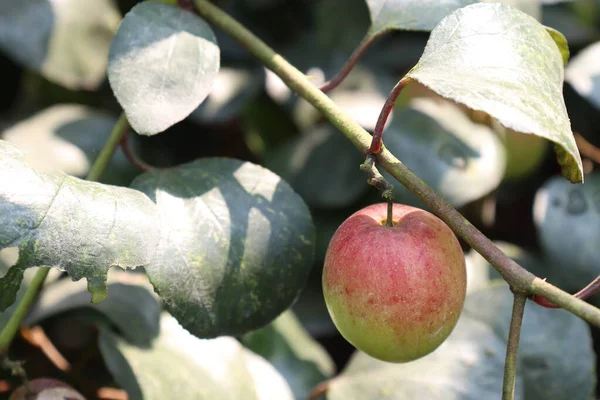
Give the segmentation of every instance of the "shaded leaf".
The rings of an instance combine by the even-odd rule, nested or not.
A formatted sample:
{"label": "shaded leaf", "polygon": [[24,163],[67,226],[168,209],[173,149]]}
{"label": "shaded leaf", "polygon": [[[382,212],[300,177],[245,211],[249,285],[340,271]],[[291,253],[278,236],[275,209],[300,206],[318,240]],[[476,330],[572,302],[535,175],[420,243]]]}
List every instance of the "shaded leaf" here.
{"label": "shaded leaf", "polygon": [[359,168],[362,161],[361,155],[347,139],[337,131],[333,126],[327,125],[306,134],[295,137],[267,154],[265,161],[265,166],[278,174],[290,184],[310,206],[321,207],[343,207],[352,203],[369,190],[364,173]]}
{"label": "shaded leaf", "polygon": [[226,158],[205,158],[169,170],[149,172],[136,178],[132,186],[147,194],[157,205],[162,223],[162,236],[152,263],[146,269],[151,281],[164,302],[165,308],[176,317],[183,327],[199,337],[242,334],[265,325],[290,306],[304,287],[312,264],[314,248],[314,228],[309,211],[303,201],[288,185],[272,172],[254,164]]}
{"label": "shaded leaf", "polygon": [[110,43],[121,18],[119,11],[112,0],[97,0],[88,3],[77,0],[1,0],[0,5],[0,49],[21,64],[40,73],[49,80],[73,90],[80,89],[96,89],[104,80]]}
{"label": "shaded leaf", "polygon": [[[369,27],[370,23],[367,6],[364,0],[323,0],[316,3],[314,11],[315,13],[315,31],[317,43],[322,47],[336,51],[343,51],[350,52],[354,50],[360,42]],[[331,16],[343,12],[343,18],[332,18]]]}
{"label": "shaded leaf", "polygon": [[[27,163],[40,171],[53,171],[57,169],[67,174],[83,178],[88,172],[104,145],[117,121],[116,117],[81,105],[71,104],[61,104],[47,108],[16,124],[3,132],[2,138],[18,147],[24,153]],[[116,185],[127,186],[139,172],[126,158],[121,148],[118,147],[102,176],[101,182]]]}
{"label": "shaded leaf", "polygon": [[165,314],[161,320],[161,329],[160,334],[150,347],[144,348],[134,346],[107,329],[102,329],[99,340],[100,350],[108,368],[119,385],[126,390],[131,400],[195,399],[202,400],[220,399],[225,400],[293,400],[292,392],[286,382],[268,362],[241,346],[235,339],[228,337],[206,340],[197,339],[181,328],[173,318]]}
{"label": "shaded leaf", "polygon": [[478,2],[480,0],[447,0],[442,2],[438,1],[426,0],[366,0],[369,10],[371,18],[371,26],[368,34],[373,35],[392,30],[413,30],[428,31],[433,29],[445,16],[462,7]]}
{"label": "shaded leaf", "polygon": [[577,91],[579,95],[588,100],[595,107],[600,108],[600,42],[596,42],[583,50],[572,59],[565,71],[565,80]]}
{"label": "shaded leaf", "polygon": [[287,311],[267,326],[244,336],[241,340],[244,345],[269,361],[286,379],[292,390],[296,400],[305,400],[314,386],[332,376],[334,372],[334,363],[325,350],[311,337],[291,311]]}
{"label": "shaded leaf", "polygon": [[600,274],[600,253],[597,248],[600,241],[600,171],[586,175],[586,184],[574,186],[556,176],[550,179],[537,191],[534,206],[534,219],[542,247],[548,258],[555,261],[561,267],[553,272],[553,276],[561,287],[576,290],[580,290]]}
{"label": "shaded leaf", "polygon": [[570,126],[562,94],[563,72],[563,58],[556,43],[548,32],[538,21],[518,10],[499,4],[475,4],[459,10],[445,18],[433,31],[420,61],[406,76],[416,80],[443,96],[463,104],[472,109],[484,111],[496,119],[505,126],[519,132],[533,134],[549,139],[556,144],[557,158],[563,169],[563,175],[573,182],[582,182],[583,178],[581,159]]}
{"label": "shaded leaf", "polygon": [[[518,355],[521,365],[520,369],[524,384],[525,399],[572,400],[588,400],[595,393],[596,379],[595,369],[596,361],[590,329],[584,321],[564,310],[546,309],[528,301],[525,309]],[[463,313],[487,324],[505,341],[508,336],[513,295],[506,284],[502,284],[472,293],[468,298]]]}
{"label": "shaded leaf", "polygon": [[190,118],[199,123],[218,123],[226,121],[236,117],[240,115],[247,103],[259,94],[264,86],[265,78],[265,74],[264,69],[260,68],[249,69],[245,68],[221,67],[214,81],[211,92],[205,101],[195,110],[191,113]]}
{"label": "shaded leaf", "polygon": [[37,301],[24,321],[25,325],[34,325],[45,319],[55,316],[62,313],[83,308],[88,308],[100,312],[121,332],[126,340],[140,346],[148,345],[159,333],[160,305],[147,278],[143,274],[127,272],[113,269],[109,272],[107,281],[108,295],[106,300],[96,304],[90,304],[84,281],[74,282],[64,279],[45,287]]}
{"label": "shaded leaf", "polygon": [[161,132],[187,117],[209,94],[219,67],[220,55],[213,32],[206,22],[194,14],[171,5],[160,3],[144,2],[133,7],[123,20],[110,47],[108,73],[110,84],[117,99],[123,108],[131,125],[136,132],[145,135],[153,135]]}
{"label": "shaded leaf", "polygon": [[[506,155],[501,141],[489,127],[473,123],[458,107],[448,102],[429,99],[414,99],[409,107],[398,110],[384,136],[384,145],[424,181],[455,207],[460,207],[489,193],[499,185],[505,173]],[[397,182],[386,172],[382,172],[388,181],[394,182],[394,192],[399,201],[417,205],[422,204],[404,186]]]}
{"label": "shaded leaf", "polygon": [[0,140],[0,228],[0,248],[19,246],[19,261],[0,282],[0,293],[12,300],[1,304],[5,307],[11,304],[18,289],[23,269],[34,266],[53,267],[68,273],[74,281],[86,277],[94,303],[106,297],[105,279],[108,269],[112,266],[131,268],[148,265],[159,237],[156,208],[148,198],[135,190],[86,181],[57,172],[40,172],[24,163],[22,153],[9,143]]}
{"label": "shaded leaf", "polygon": [[[497,398],[502,391],[505,349],[506,343],[494,333],[492,327],[467,316],[463,315],[450,336],[437,350],[427,356],[412,362],[403,364],[388,363],[374,359],[361,352],[357,351],[341,375],[333,379],[327,394],[327,400],[385,400],[389,399],[400,400],[426,399],[431,400],[473,400]],[[517,382],[514,399],[523,399],[523,389],[521,377],[517,374]]]}
{"label": "shaded leaf", "polygon": [[511,6],[524,12],[530,15],[538,20],[541,20],[542,12],[542,5],[540,0],[484,0],[480,2],[493,3],[500,3],[506,5]]}

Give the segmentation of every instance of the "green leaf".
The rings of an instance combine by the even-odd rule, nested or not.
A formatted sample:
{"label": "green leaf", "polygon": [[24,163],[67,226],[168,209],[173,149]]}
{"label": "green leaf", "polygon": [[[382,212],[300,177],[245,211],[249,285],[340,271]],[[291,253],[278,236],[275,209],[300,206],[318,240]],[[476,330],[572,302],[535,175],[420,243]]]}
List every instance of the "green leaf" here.
{"label": "green leaf", "polygon": [[161,132],[185,118],[197,108],[210,92],[219,67],[220,55],[214,34],[206,22],[194,14],[171,5],[160,3],[145,2],[137,5],[125,16],[112,42],[109,55],[108,76],[113,92],[126,113],[128,120],[135,131],[144,135],[153,135]]}
{"label": "green leaf", "polygon": [[113,269],[108,273],[107,287],[109,292],[106,300],[96,304],[90,304],[84,281],[74,282],[67,279],[63,279],[46,286],[40,295],[38,300],[24,321],[25,325],[34,325],[41,321],[59,314],[75,310],[86,309],[94,310],[105,316],[129,342],[141,346],[146,346],[159,334],[160,305],[151,285],[145,275]]}
{"label": "green leaf", "polygon": [[564,176],[573,182],[583,182],[583,173],[581,159],[571,129],[562,94],[563,78],[563,58],[556,43],[546,29],[538,21],[518,10],[499,4],[482,4],[465,7],[444,18],[433,31],[420,61],[406,76],[418,81],[443,96],[463,104],[472,109],[484,111],[498,120],[501,124],[518,132],[534,134],[554,142],[558,160],[562,167]]}
{"label": "green leaf", "polygon": [[255,164],[224,158],[206,158],[168,170],[150,172],[136,178],[132,186],[147,194],[157,205],[162,223],[162,236],[153,261],[146,269],[151,281],[164,302],[166,309],[176,317],[183,327],[199,337],[242,334],[267,324],[291,305],[305,285],[313,259],[314,245],[314,228],[309,211],[300,197],[278,176]]}
{"label": "green leaf", "polygon": [[112,0],[95,0],[91,2],[84,2],[76,0],[3,0],[0,3],[0,49],[16,61],[28,68],[37,71],[49,80],[73,90],[83,89],[94,90],[104,81],[110,42],[122,16]]}
{"label": "green leaf", "polygon": [[[393,119],[384,136],[384,145],[424,181],[455,207],[460,207],[489,193],[499,185],[504,175],[506,164],[506,154],[501,141],[493,131],[486,126],[474,123],[455,105],[448,102],[429,99],[417,99],[412,101],[409,107],[395,111]],[[422,204],[402,184],[394,183],[394,193],[399,201],[417,205]],[[382,172],[388,181],[393,181],[388,172]]]}
{"label": "green leaf", "polygon": [[[425,357],[409,363],[401,364],[388,363],[374,359],[361,352],[357,351],[341,375],[333,379],[327,394],[327,400],[386,400],[390,399],[399,400],[425,399],[432,400],[452,400],[495,399],[502,391],[502,385],[506,342],[496,335],[492,327],[467,316],[463,315],[450,336],[437,350]],[[518,374],[514,399],[523,400],[523,387],[521,378]]]}
{"label": "green leaf", "polygon": [[584,98],[597,108],[600,108],[600,42],[597,42],[584,49],[573,58],[565,71],[565,80]]}
{"label": "green leaf", "polygon": [[35,266],[53,267],[67,272],[73,280],[87,278],[88,288],[92,293],[92,301],[96,302],[106,298],[105,280],[108,269],[113,266],[128,268],[148,265],[159,238],[159,225],[154,204],[144,195],[132,189],[85,181],[59,172],[41,172],[25,164],[22,153],[9,143],[0,140],[0,248],[19,246],[19,261],[0,282],[0,293],[9,300],[0,304],[5,307],[11,304],[18,289],[23,269]]}
{"label": "green leaf", "polygon": [[561,268],[553,270],[553,277],[561,287],[579,290],[585,286],[600,274],[600,253],[597,248],[600,241],[600,171],[586,175],[586,184],[574,186],[558,177],[554,177],[548,180],[537,192],[534,205],[534,219],[542,247],[548,258],[558,264]]}
{"label": "green leaf", "polygon": [[352,203],[362,196],[369,188],[364,174],[359,168],[362,161],[361,155],[346,138],[333,127],[328,124],[309,133],[297,136],[267,154],[265,161],[265,166],[278,174],[290,184],[310,206],[321,207],[343,207]]}
{"label": "green leaf", "polygon": [[[27,163],[40,171],[50,171],[59,170],[67,174],[82,178],[86,176],[93,163],[103,147],[117,121],[116,117],[81,105],[71,104],[61,104],[53,106],[34,114],[3,132],[2,138],[18,147],[24,153]],[[128,186],[135,176],[139,174],[139,170],[127,160],[120,146],[115,152],[102,176],[101,182],[115,185]]]}
{"label": "green leaf", "polygon": [[[525,309],[518,355],[521,366],[520,370],[524,381],[525,399],[570,400],[588,400],[595,394],[596,378],[595,368],[596,358],[593,346],[590,328],[584,321],[564,310],[547,309],[528,302]],[[512,293],[506,284],[502,284],[470,294],[467,300],[463,313],[488,325],[505,341],[508,336],[513,298]]]}
{"label": "green leaf", "polygon": [[195,338],[179,326],[176,320],[168,315],[164,315],[161,320],[161,333],[149,347],[136,347],[105,328],[100,330],[99,347],[108,369],[119,384],[128,394],[131,400],[162,400],[166,399],[231,400],[292,400],[293,396],[287,383],[267,361],[246,349],[231,337],[203,340]]}
{"label": "green leaf", "polygon": [[287,311],[267,326],[244,336],[241,340],[244,345],[271,362],[287,381],[291,388],[296,400],[305,400],[316,385],[332,376],[334,372],[334,363],[325,350],[311,337],[291,311]]}
{"label": "green leaf", "polygon": [[365,0],[369,9],[371,20],[371,26],[369,30],[369,35],[373,36],[387,31],[396,30],[406,30],[429,31],[433,29],[445,16],[462,7],[478,2],[480,0],[448,0],[444,1],[422,0]]}

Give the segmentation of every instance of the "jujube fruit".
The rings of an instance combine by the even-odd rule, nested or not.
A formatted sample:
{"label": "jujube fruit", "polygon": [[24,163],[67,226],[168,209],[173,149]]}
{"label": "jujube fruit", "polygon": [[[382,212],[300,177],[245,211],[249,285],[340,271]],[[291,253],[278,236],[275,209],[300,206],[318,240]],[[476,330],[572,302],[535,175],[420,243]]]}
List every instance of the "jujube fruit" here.
{"label": "jujube fruit", "polygon": [[326,254],[323,273],[323,290],[327,307],[334,323],[344,338],[357,348],[375,358],[390,362],[408,362],[424,356],[432,352],[447,338],[454,328],[462,310],[466,294],[466,271],[464,255],[456,236],[446,224],[434,215],[421,209],[399,204],[393,205],[393,226],[386,226],[387,204],[382,203],[369,206],[358,211],[343,222],[332,237]]}

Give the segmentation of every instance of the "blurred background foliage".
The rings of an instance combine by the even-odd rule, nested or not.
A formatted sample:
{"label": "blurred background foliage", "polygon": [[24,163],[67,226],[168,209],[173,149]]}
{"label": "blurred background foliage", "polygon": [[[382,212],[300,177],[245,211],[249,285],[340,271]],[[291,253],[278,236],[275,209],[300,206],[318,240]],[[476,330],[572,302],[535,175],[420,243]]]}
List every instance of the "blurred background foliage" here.
{"label": "blurred background foliage", "polygon": [[[406,365],[385,364],[356,351],[339,336],[329,317],[321,293],[321,267],[329,239],[341,222],[357,209],[380,200],[358,168],[362,155],[314,109],[290,90],[228,36],[216,30],[222,65],[208,99],[187,118],[161,134],[150,137],[129,135],[131,150],[145,163],[155,167],[170,167],[202,157],[227,156],[262,164],[288,181],[309,205],[317,230],[316,260],[307,287],[292,308],[268,326],[239,338],[197,339],[185,332],[161,307],[143,273],[111,271],[108,300],[91,306],[84,284],[53,274],[14,345],[14,358],[28,360],[25,366],[29,379],[54,378],[60,385],[42,382],[46,390],[76,390],[86,398],[121,399],[205,398],[210,399],[305,399],[314,386],[332,377],[328,399],[477,399],[499,397],[510,311],[510,292],[487,263],[464,244],[469,276],[469,296],[463,317],[449,340],[429,357]],[[416,82],[408,86],[399,98],[383,139],[390,150],[524,267],[567,291],[578,291],[600,272],[600,1],[505,0],[566,35],[572,55],[565,72],[564,97],[584,163],[587,183],[574,186],[561,177],[550,143],[538,137],[513,132],[484,115],[446,101]],[[0,4],[0,137],[17,145],[35,165],[84,178],[121,111],[106,80],[107,49],[122,16],[138,2],[133,0],[3,0]],[[319,84],[336,74],[369,27],[369,13],[364,0],[221,0],[216,2]],[[562,310],[546,310],[529,303],[525,314],[516,397],[520,399],[587,399],[596,396],[598,331]],[[371,132],[391,86],[417,63],[429,33],[396,31],[377,41],[342,85],[329,94],[340,106]],[[119,149],[101,181],[126,187],[139,172]],[[0,373],[0,396],[6,397],[23,382],[3,369]],[[398,183],[394,186],[398,202],[425,207]],[[15,260],[14,249],[0,252],[0,277]],[[11,314],[11,307],[0,316],[0,328]]]}

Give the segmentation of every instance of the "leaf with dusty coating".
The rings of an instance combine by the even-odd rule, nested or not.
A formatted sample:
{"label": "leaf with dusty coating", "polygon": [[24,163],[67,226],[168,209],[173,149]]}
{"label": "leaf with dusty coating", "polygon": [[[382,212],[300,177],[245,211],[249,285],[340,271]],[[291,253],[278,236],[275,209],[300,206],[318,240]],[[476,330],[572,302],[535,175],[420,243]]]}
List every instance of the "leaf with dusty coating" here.
{"label": "leaf with dusty coating", "polygon": [[19,260],[0,281],[1,309],[13,303],[24,269],[31,267],[53,267],[67,272],[74,281],[86,277],[93,302],[102,301],[106,296],[106,273],[110,267],[132,268],[149,264],[159,238],[159,226],[156,207],[146,196],[132,189],[106,185],[69,176],[61,172],[42,172],[30,167],[24,162],[22,153],[9,143],[0,140],[0,248],[19,246]]}
{"label": "leaf with dusty coating", "polygon": [[146,269],[152,283],[163,300],[166,309],[191,333],[203,338],[242,334],[267,324],[291,305],[304,287],[312,265],[315,231],[309,211],[300,197],[278,176],[263,167],[247,162],[225,158],[205,158],[168,170],[150,172],[136,178],[131,186],[145,193],[156,203],[160,214],[162,236],[152,263]]}
{"label": "leaf with dusty coating", "polygon": [[195,110],[210,92],[220,64],[220,52],[213,32],[208,24],[195,14],[165,3],[144,2],[135,6],[124,18],[112,42],[109,55],[108,74],[110,84],[117,99],[123,108],[132,127],[138,134],[151,135],[159,133],[185,118]]}
{"label": "leaf with dusty coating", "polygon": [[563,54],[553,37],[544,26],[532,17],[516,9],[499,4],[480,3],[465,7],[444,18],[433,31],[420,61],[406,76],[423,84],[439,94],[475,110],[483,111],[495,118],[503,125],[518,132],[534,134],[554,142],[558,160],[562,167],[563,175],[572,182],[583,182],[582,162],[571,129],[562,93],[564,71],[563,66]]}

